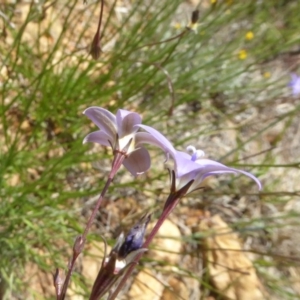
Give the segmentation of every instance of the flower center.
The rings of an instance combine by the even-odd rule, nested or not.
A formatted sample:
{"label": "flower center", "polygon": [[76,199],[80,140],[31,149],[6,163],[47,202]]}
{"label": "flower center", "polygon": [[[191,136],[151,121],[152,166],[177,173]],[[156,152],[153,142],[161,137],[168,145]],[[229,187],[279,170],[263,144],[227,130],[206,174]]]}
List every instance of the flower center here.
{"label": "flower center", "polygon": [[123,152],[128,154],[134,150],[135,148],[134,134],[130,134],[118,139],[118,144],[119,150]]}
{"label": "flower center", "polygon": [[193,146],[191,145],[186,148],[187,152],[189,152],[191,155],[191,160],[194,161],[198,160],[200,158],[205,156],[205,152],[202,150],[198,150]]}

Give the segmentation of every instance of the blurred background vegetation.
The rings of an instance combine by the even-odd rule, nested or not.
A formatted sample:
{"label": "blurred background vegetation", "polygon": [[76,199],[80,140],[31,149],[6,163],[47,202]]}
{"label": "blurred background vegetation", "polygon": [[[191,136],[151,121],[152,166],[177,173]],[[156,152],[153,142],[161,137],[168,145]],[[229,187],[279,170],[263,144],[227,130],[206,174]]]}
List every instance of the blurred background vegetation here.
{"label": "blurred background vegetation", "polygon": [[[107,108],[114,113],[120,108],[136,111],[143,116],[143,122],[160,130],[181,150],[191,144],[205,151],[207,157],[252,172],[262,181],[263,190],[258,192],[256,186],[248,178],[227,176],[207,179],[204,189],[184,199],[171,218],[181,231],[181,261],[173,264],[181,268],[180,279],[189,277],[196,280],[197,285],[190,288],[188,295],[177,299],[225,299],[226,289],[221,290],[208,273],[209,267],[204,264],[203,241],[211,233],[198,229],[202,216],[220,215],[229,227],[237,233],[244,252],[249,255],[267,299],[300,299],[300,236],[299,231],[300,195],[299,187],[300,109],[299,99],[287,86],[292,72],[300,72],[300,2],[296,0],[235,1],[223,0],[184,1],[174,0],[119,0],[105,1],[103,23],[102,52],[98,60],[92,60],[89,51],[98,24],[100,1],[89,1],[85,5],[82,0],[56,1],[3,0],[0,4],[0,101],[0,261],[1,293],[3,299],[55,299],[49,276],[57,266],[65,268],[74,238],[81,232],[97,195],[101,190],[110,165],[110,150],[90,145],[82,145],[83,138],[96,127],[81,114],[85,108],[95,105]],[[89,239],[101,243],[100,233],[112,244],[120,230],[128,230],[142,212],[153,210],[155,219],[168,192],[169,178],[163,167],[164,156],[156,150],[152,152],[153,166],[148,173],[134,180],[122,169],[107,196],[107,202],[101,210]],[[86,299],[87,287],[79,265],[73,281],[82,289],[69,295],[70,299]],[[160,272],[161,263],[148,254],[139,267],[149,267],[156,272]],[[196,7],[200,11],[197,30],[186,30],[192,12]],[[198,269],[189,268],[184,257],[195,257]],[[240,296],[233,299],[251,299]],[[75,298],[75,294],[81,294],[81,298]]]}

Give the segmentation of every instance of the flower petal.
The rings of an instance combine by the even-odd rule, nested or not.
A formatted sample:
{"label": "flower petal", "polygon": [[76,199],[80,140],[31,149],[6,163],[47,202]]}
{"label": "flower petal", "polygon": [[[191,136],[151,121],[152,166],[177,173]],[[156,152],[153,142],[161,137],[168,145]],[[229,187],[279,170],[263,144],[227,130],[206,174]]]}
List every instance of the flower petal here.
{"label": "flower petal", "polygon": [[133,176],[136,176],[145,172],[150,168],[151,162],[150,156],[148,151],[143,147],[141,147],[135,151],[131,153],[130,153],[129,157],[124,160],[123,164],[127,169]]}
{"label": "flower petal", "polygon": [[83,143],[84,144],[88,142],[98,143],[99,144],[105,146],[111,146],[111,143],[110,145],[109,140],[112,144],[113,142],[112,140],[111,142],[111,137],[105,133],[106,132],[99,130],[101,131],[96,131],[89,134],[84,138]]}
{"label": "flower petal", "polygon": [[[253,175],[245,171],[232,168],[226,166],[218,162],[212,160],[206,159],[200,159],[195,162],[201,167],[199,169],[195,169],[191,172],[184,175],[182,179],[180,177],[180,181],[185,181],[184,182],[191,180],[191,179],[195,179],[195,181],[191,187],[190,190],[196,189],[206,177],[213,175],[223,174],[227,174],[229,173],[233,174],[237,174],[239,173],[247,176],[253,180],[255,181],[258,186],[259,190],[263,187],[262,186],[259,180]],[[182,185],[183,183],[179,184]]]}
{"label": "flower petal", "polygon": [[250,173],[246,171],[236,169],[232,168],[228,168],[231,170],[226,171],[216,172],[212,172],[206,175],[205,176],[205,177],[216,174],[225,173],[239,173],[245,175],[253,180],[257,185],[260,191],[262,189],[262,185],[260,181],[255,176]]}
{"label": "flower petal", "polygon": [[243,174],[249,177],[254,180],[260,189],[262,188],[260,181],[253,175],[245,171],[240,170],[228,167],[218,162],[208,159],[199,158],[195,161],[192,160],[192,156],[184,152],[176,151],[176,153],[173,157],[175,161],[175,168],[177,180],[176,188],[179,189],[186,185],[186,184],[192,180],[194,180],[194,182],[188,191],[190,192],[198,188],[204,179],[209,176],[218,174],[231,173],[237,174],[238,173]]}
{"label": "flower petal", "polygon": [[[181,177],[186,174],[192,172],[196,171],[196,170],[203,169],[204,166],[205,168],[205,165],[197,163],[197,161],[192,161],[192,159],[191,155],[181,151],[176,151],[176,153],[174,157],[173,155],[174,162],[175,160],[175,165],[176,177]],[[215,161],[210,161],[213,162]]]}
{"label": "flower petal", "polygon": [[171,154],[171,156],[174,156],[176,152],[175,148],[173,146],[170,141],[159,132],[155,129],[149,126],[143,125],[136,125],[139,127],[143,129],[149,133],[138,132],[136,135],[136,145],[146,143],[152,144],[157,146],[163,150],[167,153]]}
{"label": "flower petal", "polygon": [[298,79],[299,81],[300,77],[295,73],[293,73],[289,76],[291,76],[291,84],[293,84],[297,82]]}
{"label": "flower petal", "polygon": [[102,130],[108,135],[115,140],[117,132],[116,117],[112,113],[107,110],[100,107],[93,106],[88,108],[83,112],[98,128]]}
{"label": "flower petal", "polygon": [[300,93],[300,78],[297,74],[293,73],[291,75],[291,80],[288,85],[289,86],[292,88],[292,93],[294,96],[298,96]]}
{"label": "flower petal", "polygon": [[139,129],[133,126],[140,124],[141,124],[142,119],[140,115],[138,113],[127,111],[128,110],[119,109],[117,112],[116,117],[116,121],[118,130],[119,138],[121,138],[127,135],[129,135],[137,131]]}

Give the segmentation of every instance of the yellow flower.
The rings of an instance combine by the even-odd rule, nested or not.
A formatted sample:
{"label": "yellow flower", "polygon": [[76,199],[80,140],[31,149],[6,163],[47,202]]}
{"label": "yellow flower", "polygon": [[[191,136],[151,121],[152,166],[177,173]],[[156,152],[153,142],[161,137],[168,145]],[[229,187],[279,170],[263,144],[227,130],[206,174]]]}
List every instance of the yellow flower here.
{"label": "yellow flower", "polygon": [[271,73],[269,72],[264,72],[263,76],[265,77],[263,78],[267,78],[266,79],[271,77]]}
{"label": "yellow flower", "polygon": [[252,31],[248,31],[245,36],[245,39],[249,41],[253,39],[254,37],[254,35]]}
{"label": "yellow flower", "polygon": [[247,57],[247,51],[245,49],[241,49],[238,54],[239,59],[242,60],[246,59]]}
{"label": "yellow flower", "polygon": [[177,29],[177,30],[182,28],[182,27],[181,23],[177,22],[172,26],[176,29]]}
{"label": "yellow flower", "polygon": [[189,23],[191,24],[187,25],[187,28],[195,32],[196,34],[197,32],[198,24],[196,23]]}
{"label": "yellow flower", "polygon": [[215,4],[217,1],[218,0],[210,0],[212,4]]}

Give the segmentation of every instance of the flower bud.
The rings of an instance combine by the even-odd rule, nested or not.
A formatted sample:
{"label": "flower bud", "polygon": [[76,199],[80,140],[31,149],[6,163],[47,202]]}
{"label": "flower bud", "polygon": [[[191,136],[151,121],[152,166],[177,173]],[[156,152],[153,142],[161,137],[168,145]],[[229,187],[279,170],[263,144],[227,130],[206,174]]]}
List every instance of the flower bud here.
{"label": "flower bud", "polygon": [[57,297],[60,296],[62,289],[63,283],[64,285],[64,279],[65,281],[64,275],[63,275],[61,270],[57,268],[54,275],[53,276],[53,283],[56,291],[56,295]]}
{"label": "flower bud", "polygon": [[141,218],[137,224],[129,231],[128,235],[124,238],[123,232],[119,237],[115,245],[108,256],[104,258],[101,268],[94,283],[91,294],[89,300],[98,300],[109,291],[119,278],[124,272],[129,265],[134,262],[135,257],[140,253],[146,251],[146,249],[141,248],[143,244],[143,241],[146,228],[150,220],[151,216],[149,213]]}
{"label": "flower bud", "polygon": [[98,31],[95,35],[91,45],[90,53],[93,59],[97,60],[100,56],[101,52],[102,52],[100,44],[100,36]]}
{"label": "flower bud", "polygon": [[125,258],[128,254],[141,248],[143,243],[144,236],[146,228],[150,220],[151,216],[152,215],[144,215],[139,221],[129,232],[120,248],[118,252],[119,258]]}

